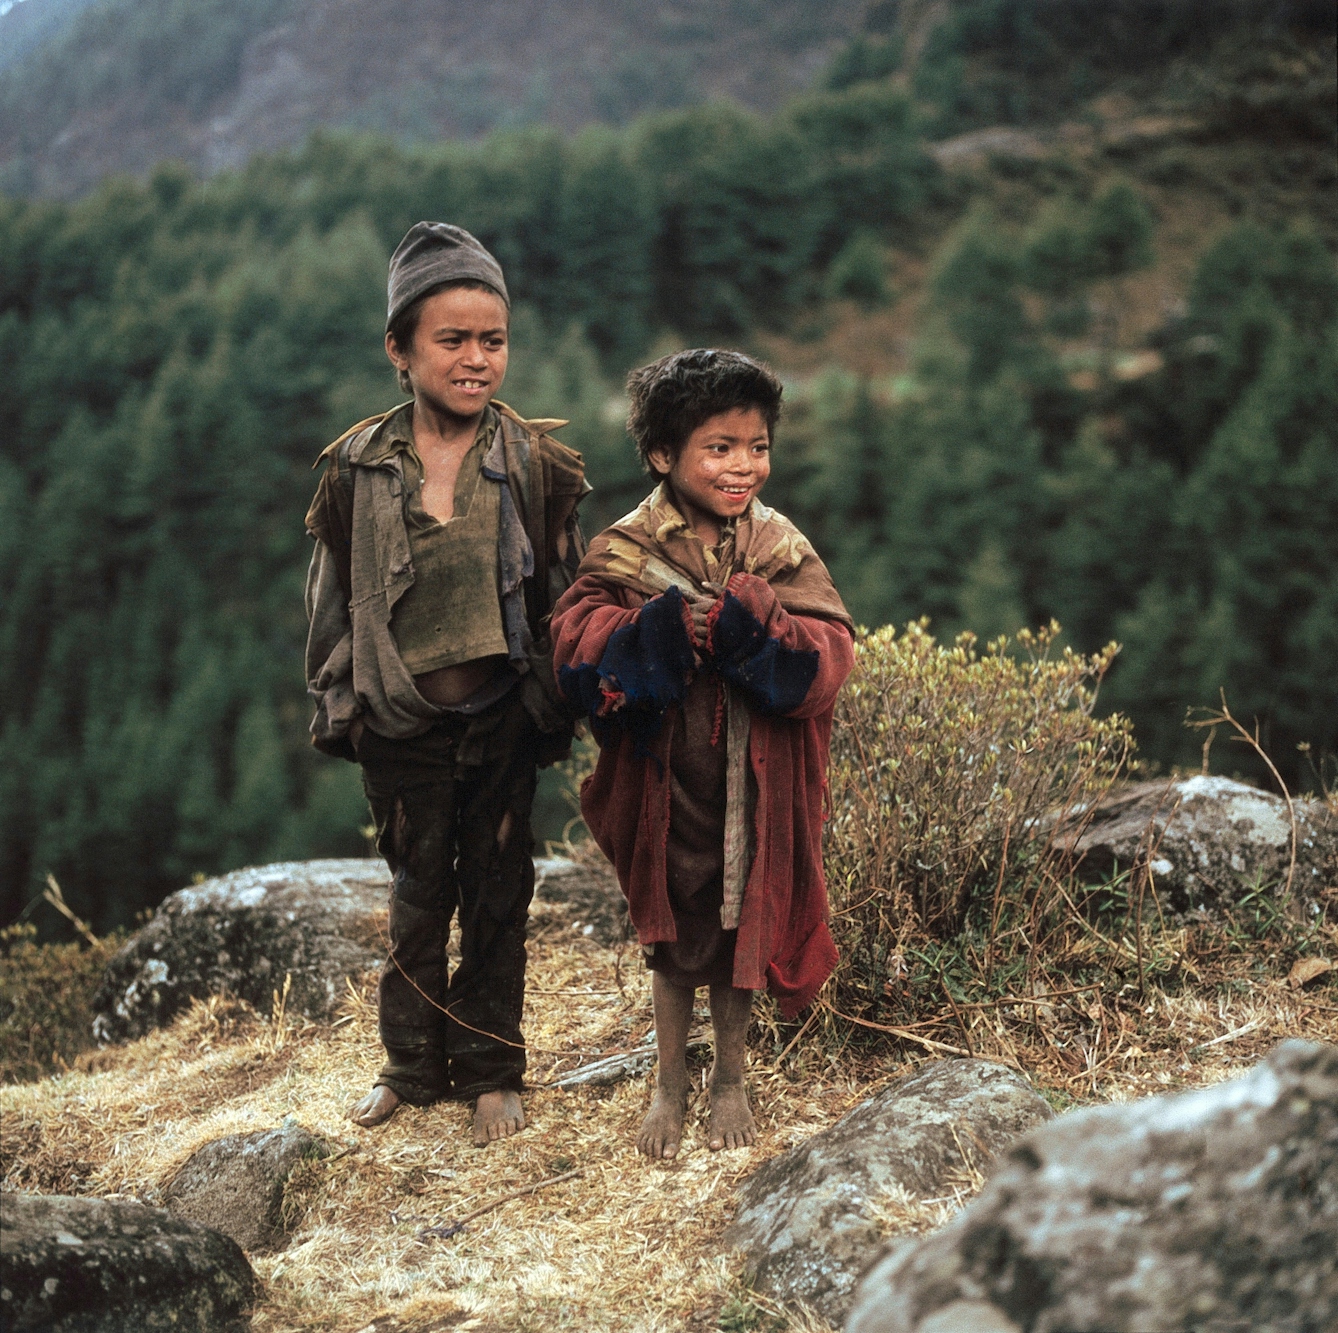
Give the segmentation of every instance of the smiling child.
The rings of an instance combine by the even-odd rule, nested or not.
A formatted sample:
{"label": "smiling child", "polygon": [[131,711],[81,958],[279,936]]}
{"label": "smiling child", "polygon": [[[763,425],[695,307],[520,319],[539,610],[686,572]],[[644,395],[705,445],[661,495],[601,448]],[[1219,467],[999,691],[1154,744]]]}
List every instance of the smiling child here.
{"label": "smiling child", "polygon": [[637,510],[596,537],[553,615],[554,661],[564,692],[589,715],[602,752],[580,795],[584,820],[615,868],[652,976],[659,1065],[657,1090],[637,1142],[641,1153],[668,1160],[679,1152],[689,1093],[686,1050],[696,987],[708,986],[715,1041],[708,1136],[711,1149],[745,1147],[755,1138],[744,1082],[745,1039],[754,989],[769,989],[788,1018],[808,1004],[835,965],[821,861],[822,800],[834,700],[853,663],[852,623],[824,565],[800,531],[757,498],[766,480],[783,387],[767,367],[737,352],[695,349],[664,358],[631,374],[629,430],[657,486]]}
{"label": "smiling child", "polygon": [[[530,817],[537,767],[569,752],[572,719],[553,681],[547,619],[555,597],[570,584],[584,547],[575,508],[586,489],[579,457],[545,433],[563,422],[525,422],[496,398],[508,367],[510,306],[501,266],[471,234],[449,223],[421,222],[412,227],[390,260],[385,350],[410,401],[352,428],[321,455],[327,466],[306,520],[316,544],[307,585],[309,691],[318,704],[311,730],[317,748],[360,763],[380,849],[394,875],[389,914],[390,955],[379,984],[379,1028],[387,1059],[371,1090],[350,1113],[364,1128],[384,1123],[404,1101],[421,1106],[449,1097],[474,1102],[473,1141],[480,1147],[523,1129],[522,1085],[526,1062],[521,1026],[526,959],[526,922],[534,879]],[[460,922],[462,957],[448,978],[446,947],[453,916]]]}

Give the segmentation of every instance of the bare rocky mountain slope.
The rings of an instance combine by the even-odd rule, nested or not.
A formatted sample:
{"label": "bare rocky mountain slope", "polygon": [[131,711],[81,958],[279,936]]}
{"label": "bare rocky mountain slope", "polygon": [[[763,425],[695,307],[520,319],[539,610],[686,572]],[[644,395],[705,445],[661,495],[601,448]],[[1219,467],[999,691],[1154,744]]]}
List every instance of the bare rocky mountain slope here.
{"label": "bare rocky mountain slope", "polygon": [[251,0],[219,9],[209,0],[194,0],[189,23],[160,0],[104,0],[40,50],[13,65],[0,85],[0,183],[16,191],[72,198],[113,172],[144,173],[160,160],[179,159],[206,173],[241,165],[253,154],[300,144],[318,126],[360,129],[420,140],[468,137],[510,125],[538,123],[569,131],[593,122],[620,123],[644,111],[726,97],[760,111],[771,111],[805,88],[860,24],[863,0],[835,0],[820,6],[800,0],[676,0],[650,7],[635,0],[573,0],[560,6],[532,0],[480,7],[453,0]]}

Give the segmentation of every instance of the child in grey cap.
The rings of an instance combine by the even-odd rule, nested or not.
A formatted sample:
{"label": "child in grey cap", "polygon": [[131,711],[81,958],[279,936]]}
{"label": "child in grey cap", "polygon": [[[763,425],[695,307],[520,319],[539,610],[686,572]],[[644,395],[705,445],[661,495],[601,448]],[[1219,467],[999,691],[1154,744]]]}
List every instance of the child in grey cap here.
{"label": "child in grey cap", "polygon": [[[360,763],[380,849],[393,874],[389,921],[390,953],[379,984],[379,1027],[387,1062],[351,1117],[364,1127],[383,1123],[404,1102],[421,1106],[449,1097],[475,1103],[473,1139],[480,1146],[523,1129],[525,923],[533,888],[531,809],[538,767],[566,756],[572,735],[571,715],[553,683],[548,617],[585,551],[575,509],[586,490],[581,459],[548,433],[565,422],[524,420],[496,398],[508,366],[509,299],[500,265],[473,235],[449,223],[418,222],[390,259],[385,349],[411,401],[353,426],[321,455],[326,467],[306,520],[316,544],[309,574],[307,676],[317,710],[310,731],[318,749]],[[461,933],[461,962],[450,972],[445,947],[456,916]]]}

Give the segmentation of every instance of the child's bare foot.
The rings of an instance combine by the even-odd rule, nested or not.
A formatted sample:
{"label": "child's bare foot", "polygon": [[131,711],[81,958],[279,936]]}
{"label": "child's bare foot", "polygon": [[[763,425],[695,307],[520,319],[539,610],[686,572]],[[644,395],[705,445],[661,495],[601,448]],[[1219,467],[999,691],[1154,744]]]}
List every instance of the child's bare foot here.
{"label": "child's bare foot", "polygon": [[357,1124],[364,1127],[374,1127],[384,1123],[393,1115],[401,1102],[401,1098],[390,1087],[378,1085],[350,1111],[350,1118]]}
{"label": "child's bare foot", "polygon": [[686,1091],[680,1092],[659,1086],[639,1132],[636,1145],[638,1151],[649,1158],[657,1160],[671,1160],[676,1157],[680,1147],[688,1100]]}
{"label": "child's bare foot", "polygon": [[744,1087],[741,1082],[714,1084],[710,1086],[709,1147],[713,1151],[751,1146],[755,1140],[755,1126]]}
{"label": "child's bare foot", "polygon": [[473,1125],[473,1144],[477,1147],[486,1147],[489,1143],[514,1135],[526,1127],[520,1095],[512,1090],[504,1089],[481,1094],[476,1101]]}

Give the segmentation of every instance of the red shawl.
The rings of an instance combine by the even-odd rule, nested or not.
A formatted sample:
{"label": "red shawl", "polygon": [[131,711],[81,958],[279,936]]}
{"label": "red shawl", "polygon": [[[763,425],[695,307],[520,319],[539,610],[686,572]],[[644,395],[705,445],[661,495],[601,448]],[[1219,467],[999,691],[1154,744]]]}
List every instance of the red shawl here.
{"label": "red shawl", "polygon": [[[748,760],[757,786],[754,851],[739,917],[733,984],[744,989],[769,989],[787,1018],[808,1004],[834,968],[837,956],[827,925],[828,905],[822,868],[821,827],[832,713],[837,694],[854,661],[850,621],[821,561],[789,521],[756,502],[721,555],[735,572],[713,614],[714,665],[749,698]],[[675,703],[665,679],[682,675],[682,600],[675,587],[696,586],[724,575],[660,488],[635,512],[594,540],[573,585],[559,600],[552,617],[555,666],[566,692],[598,714],[611,698],[650,698],[657,724],[649,735],[618,724],[604,728],[599,763],[581,791],[582,814],[598,845],[613,863],[642,946],[676,939],[665,866],[670,811],[669,752]],[[630,664],[635,658],[647,667],[644,680]]]}

